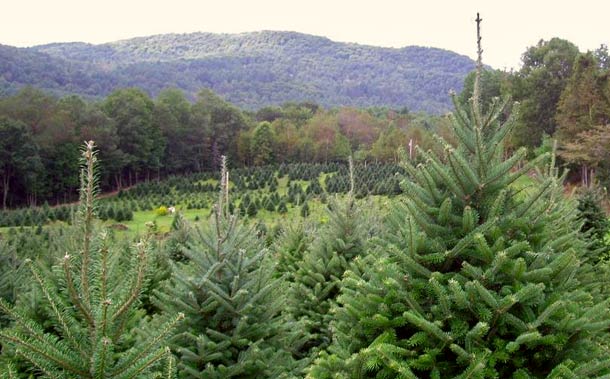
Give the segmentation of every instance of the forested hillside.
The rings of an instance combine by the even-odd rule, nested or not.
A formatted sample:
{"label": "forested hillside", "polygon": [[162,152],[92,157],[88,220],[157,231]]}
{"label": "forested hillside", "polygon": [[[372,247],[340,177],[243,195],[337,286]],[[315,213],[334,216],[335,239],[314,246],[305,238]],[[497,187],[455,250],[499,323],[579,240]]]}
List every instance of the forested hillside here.
{"label": "forested hillside", "polygon": [[203,88],[210,88],[234,104],[249,109],[292,101],[315,101],[324,106],[384,106],[436,113],[443,113],[451,108],[447,93],[452,89],[461,90],[464,77],[475,67],[471,59],[446,50],[424,47],[386,48],[334,42],[326,38],[291,32],[265,31],[239,34],[213,34],[209,33],[169,34],[138,38],[98,45],[79,43],[52,44],[23,49],[0,45],[0,92],[14,93],[21,86],[29,84],[60,93],[68,92],[97,97],[108,95],[114,89],[120,87],[139,87],[154,96],[165,87],[176,87],[182,89],[192,98]]}

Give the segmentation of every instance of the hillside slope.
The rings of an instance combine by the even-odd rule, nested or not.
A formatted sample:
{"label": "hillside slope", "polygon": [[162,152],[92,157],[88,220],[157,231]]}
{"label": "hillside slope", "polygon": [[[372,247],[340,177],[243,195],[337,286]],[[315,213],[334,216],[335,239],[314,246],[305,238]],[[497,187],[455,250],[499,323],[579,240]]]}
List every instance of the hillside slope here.
{"label": "hillside slope", "polygon": [[450,89],[460,90],[465,75],[474,68],[474,63],[470,58],[445,50],[424,47],[386,48],[335,42],[326,38],[291,32],[264,31],[238,34],[219,34],[203,33],[155,35],[97,45],[82,43],[58,43],[27,48],[17,48],[0,45],[0,91],[11,92],[23,85],[30,84],[62,93],[71,92],[91,96],[104,96],[117,87],[137,86],[154,95],[165,87],[179,87],[192,96],[205,86],[212,89],[237,105],[251,109],[291,101],[313,101],[326,106],[373,106],[380,105],[439,113],[450,109],[448,93]]}

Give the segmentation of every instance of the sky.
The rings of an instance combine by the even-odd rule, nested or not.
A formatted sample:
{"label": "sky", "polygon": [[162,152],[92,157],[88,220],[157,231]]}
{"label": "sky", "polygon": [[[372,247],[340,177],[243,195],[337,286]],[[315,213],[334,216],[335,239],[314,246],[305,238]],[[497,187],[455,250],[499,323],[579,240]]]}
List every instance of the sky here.
{"label": "sky", "polygon": [[0,44],[23,47],[54,42],[68,42],[79,41],[97,44],[135,37],[164,33],[185,33],[196,32],[235,33],[264,30],[295,31],[327,37],[335,41],[390,47],[402,47],[412,45],[436,47],[450,50],[476,58],[475,23],[476,13],[481,12],[482,22],[483,63],[499,69],[519,69],[522,52],[542,39],[560,37],[575,43],[581,51],[592,50],[610,42],[610,0],[503,0],[365,0],[197,0],[146,1],[138,0],[6,0],[2,7],[2,21],[0,25]]}

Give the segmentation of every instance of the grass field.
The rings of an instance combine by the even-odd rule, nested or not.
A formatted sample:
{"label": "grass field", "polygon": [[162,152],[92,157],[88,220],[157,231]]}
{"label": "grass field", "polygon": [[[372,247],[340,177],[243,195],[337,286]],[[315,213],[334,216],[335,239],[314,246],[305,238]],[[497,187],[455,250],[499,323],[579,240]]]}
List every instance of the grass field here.
{"label": "grass field", "polygon": [[[155,210],[133,211],[133,219],[129,221],[117,222],[112,220],[104,221],[105,225],[113,229],[117,230],[117,234],[129,237],[134,237],[144,232],[148,222],[154,222],[159,233],[164,234],[170,231],[174,215],[158,215]],[[287,213],[271,212],[261,208],[254,217],[247,218],[248,222],[255,223],[262,222],[269,229],[285,225],[294,221],[304,219],[301,215],[301,203],[292,204],[287,203]],[[325,210],[326,206],[324,199],[329,200],[336,196],[347,196],[343,195],[330,195],[310,197],[307,201],[309,209],[308,221],[315,223],[325,223],[329,220]],[[190,222],[197,225],[207,221],[211,214],[211,209],[214,195],[211,193],[212,199],[206,207],[199,209],[189,209],[183,204],[155,204],[156,208],[162,205],[166,206],[175,205],[178,211]],[[366,207],[373,207],[385,212],[390,209],[393,202],[398,200],[384,196],[369,196],[359,201],[367,203]],[[523,176],[513,183],[513,187],[519,191],[527,192],[533,190],[536,180],[528,176]],[[286,196],[288,192],[288,186],[289,180],[287,176],[277,177],[277,193],[282,196]],[[304,191],[310,183],[305,180],[293,180],[289,183],[300,185]],[[248,192],[252,195],[261,196],[268,194],[267,189],[259,189]],[[231,198],[240,199],[243,194],[236,191],[235,186],[231,185]],[[325,183],[326,178],[335,174],[333,173],[321,173],[318,179],[321,183]],[[217,180],[210,179],[205,181],[199,181],[203,184],[217,185]],[[8,232],[11,227],[1,227],[0,234]],[[60,221],[49,225],[64,225]],[[22,227],[27,230],[36,227]]]}

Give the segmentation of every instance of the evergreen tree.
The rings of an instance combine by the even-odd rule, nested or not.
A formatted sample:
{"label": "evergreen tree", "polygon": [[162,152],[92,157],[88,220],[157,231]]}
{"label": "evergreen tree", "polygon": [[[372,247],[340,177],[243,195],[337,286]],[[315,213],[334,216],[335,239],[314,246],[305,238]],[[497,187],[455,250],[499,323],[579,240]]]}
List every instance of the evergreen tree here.
{"label": "evergreen tree", "polygon": [[284,214],[288,212],[288,207],[287,209],[286,201],[283,199],[282,199],[279,204],[277,209],[278,213],[283,214]]}
{"label": "evergreen tree", "polygon": [[255,165],[261,165],[273,163],[274,159],[275,139],[274,133],[270,123],[265,121],[259,124],[253,131],[252,144],[251,149],[253,157],[253,161]]}
{"label": "evergreen tree", "polygon": [[[405,162],[409,177],[404,182],[405,196],[390,220],[387,233],[376,249],[345,274],[337,307],[333,344],[311,369],[309,378],[583,378],[607,377],[609,364],[606,330],[610,324],[607,296],[598,292],[606,281],[591,267],[591,251],[580,233],[575,204],[563,198],[561,184],[551,165],[534,180],[525,175],[547,155],[518,168],[517,163],[526,157],[524,148],[505,158],[504,142],[512,129],[512,119],[503,124],[497,121],[504,108],[496,99],[484,115],[481,111],[477,76],[470,109],[460,106],[454,96],[453,132],[458,143],[455,147],[446,143],[443,157],[419,150],[427,160],[416,168]],[[524,192],[514,185],[517,180],[533,181],[532,188]],[[480,43],[478,69],[482,69]]]}
{"label": "evergreen tree", "polygon": [[258,207],[257,206],[256,201],[253,201],[249,203],[246,209],[246,215],[249,217],[255,217],[258,211]]}
{"label": "evergreen tree", "polygon": [[173,219],[171,226],[170,234],[165,242],[165,251],[168,257],[175,261],[186,261],[187,257],[183,254],[183,250],[192,236],[192,231],[190,226],[181,212],[177,212]]}
{"label": "evergreen tree", "polygon": [[599,254],[601,258],[607,258],[610,247],[605,243],[605,238],[610,230],[610,222],[602,206],[604,195],[601,189],[595,186],[584,187],[579,190],[578,197],[578,207],[579,216],[583,223],[581,230],[589,235],[593,242],[592,247],[599,250]]}
{"label": "evergreen tree", "polygon": [[600,72],[597,60],[592,52],[576,56],[573,71],[562,93],[557,106],[557,129],[555,135],[561,143],[573,141],[579,133],[587,130],[597,125],[606,125],[610,121],[609,104],[603,92],[607,82],[607,77],[605,73]]}
{"label": "evergreen tree", "polygon": [[[0,239],[0,298],[9,304],[14,304],[20,287],[23,283],[23,279],[27,277],[20,269],[22,266],[22,260],[18,256],[15,247],[10,244],[6,241]],[[9,319],[0,314],[0,329],[8,325]]]}
{"label": "evergreen tree", "polygon": [[271,197],[267,197],[264,203],[265,207],[266,210],[270,212],[275,212],[275,205]]}
{"label": "evergreen tree", "polygon": [[88,142],[83,152],[84,166],[81,177],[81,203],[77,221],[81,240],[78,245],[79,251],[72,256],[66,252],[60,267],[55,271],[49,271],[41,264],[29,263],[33,277],[46,301],[46,319],[51,322],[45,326],[30,317],[24,310],[13,307],[4,300],[0,298],[0,310],[14,320],[14,327],[0,331],[0,340],[10,346],[35,369],[46,377],[55,378],[131,378],[158,377],[161,372],[156,372],[157,363],[167,359],[165,374],[168,378],[172,376],[173,359],[167,348],[162,346],[166,337],[182,315],[175,317],[157,330],[156,334],[134,345],[132,339],[134,323],[138,317],[137,303],[141,292],[146,271],[149,248],[148,240],[144,239],[137,244],[135,253],[127,259],[120,254],[114,254],[109,242],[109,235],[104,231],[97,233],[94,219],[96,206],[94,200],[97,191],[96,158],[93,142]]}
{"label": "evergreen tree", "polygon": [[179,369],[181,377],[188,378],[222,379],[235,378],[286,378],[295,367],[290,351],[285,348],[289,336],[298,329],[284,320],[281,311],[284,307],[283,280],[275,277],[275,265],[254,230],[226,211],[227,198],[224,190],[228,188],[227,177],[223,168],[220,202],[215,206],[212,220],[202,228],[195,231],[183,252],[190,262],[176,264],[173,279],[164,290],[158,292],[158,304],[162,309],[184,312],[187,316],[186,321],[179,326],[179,333],[172,347],[180,357]]}
{"label": "evergreen tree", "polygon": [[303,218],[305,218],[309,216],[310,212],[309,206],[306,199],[302,205],[301,209],[300,214]]}
{"label": "evergreen tree", "polygon": [[363,253],[367,234],[362,212],[351,195],[344,201],[336,201],[332,203],[332,208],[328,212],[329,222],[323,226],[308,250],[302,253],[301,259],[294,263],[295,255],[301,252],[301,243],[306,242],[306,237],[298,234],[294,235],[286,246],[288,250],[281,255],[280,262],[285,270],[296,270],[292,273],[288,272],[288,277],[293,281],[289,295],[288,312],[297,320],[303,322],[310,337],[308,342],[299,353],[305,357],[313,355],[320,349],[326,348],[331,340],[330,322],[332,318],[330,310],[338,295],[342,276],[349,266],[351,261]]}
{"label": "evergreen tree", "polygon": [[302,260],[305,252],[311,243],[311,236],[303,222],[290,225],[284,229],[272,249],[276,252],[278,262],[277,267],[277,271],[278,275],[286,275],[286,279],[290,281],[294,281],[294,276],[299,268],[299,264]]}

